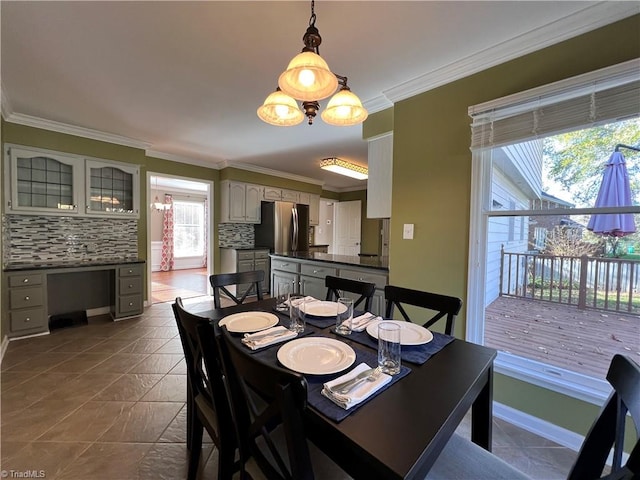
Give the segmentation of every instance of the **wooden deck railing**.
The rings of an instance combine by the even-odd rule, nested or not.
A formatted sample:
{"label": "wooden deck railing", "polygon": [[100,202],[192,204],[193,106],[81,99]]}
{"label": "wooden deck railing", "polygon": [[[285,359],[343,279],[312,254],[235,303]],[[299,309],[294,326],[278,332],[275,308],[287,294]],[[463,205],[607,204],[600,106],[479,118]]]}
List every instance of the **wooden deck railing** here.
{"label": "wooden deck railing", "polygon": [[575,305],[580,309],[592,308],[601,310],[636,314],[640,314],[640,262],[636,260],[626,260],[614,258],[602,258],[583,256],[555,256],[536,253],[515,253],[505,252],[502,246],[501,251],[500,296],[511,296]]}

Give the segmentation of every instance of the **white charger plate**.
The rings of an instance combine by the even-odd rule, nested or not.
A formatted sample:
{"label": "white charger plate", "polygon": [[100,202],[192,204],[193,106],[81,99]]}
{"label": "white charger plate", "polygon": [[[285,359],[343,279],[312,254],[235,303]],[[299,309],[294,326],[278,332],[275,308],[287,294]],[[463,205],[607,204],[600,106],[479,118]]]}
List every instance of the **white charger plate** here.
{"label": "white charger plate", "polygon": [[279,321],[278,317],[274,314],[261,311],[249,311],[229,315],[220,320],[219,326],[226,326],[230,332],[239,333],[250,333],[260,331],[277,325]]}
{"label": "white charger plate", "polygon": [[345,370],[355,362],[356,354],[352,347],[341,341],[335,339],[323,337],[312,337],[292,340],[280,347],[277,353],[277,357],[281,364],[294,371],[305,374],[321,375],[335,373]]}
{"label": "white charger plate", "polygon": [[401,345],[420,345],[428,343],[433,340],[433,334],[427,329],[419,325],[409,322],[403,321],[379,320],[375,320],[367,325],[366,330],[369,335],[376,339],[378,338],[378,326],[381,321],[398,324],[401,329]]}
{"label": "white charger plate", "polygon": [[327,301],[312,301],[310,302],[306,302],[299,308],[306,314],[321,317],[335,317],[339,310],[339,314],[345,312],[347,308],[346,306],[337,302]]}

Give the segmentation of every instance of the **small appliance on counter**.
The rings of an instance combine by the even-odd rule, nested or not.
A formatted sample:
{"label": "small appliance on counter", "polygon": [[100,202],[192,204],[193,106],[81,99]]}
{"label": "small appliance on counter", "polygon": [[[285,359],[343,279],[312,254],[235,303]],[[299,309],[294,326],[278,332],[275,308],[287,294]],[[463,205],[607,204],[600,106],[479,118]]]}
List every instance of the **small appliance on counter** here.
{"label": "small appliance on counter", "polygon": [[309,251],[309,206],[287,202],[278,201],[274,202],[262,202],[261,206],[262,224],[255,224],[255,244],[268,247],[272,253],[305,252]]}

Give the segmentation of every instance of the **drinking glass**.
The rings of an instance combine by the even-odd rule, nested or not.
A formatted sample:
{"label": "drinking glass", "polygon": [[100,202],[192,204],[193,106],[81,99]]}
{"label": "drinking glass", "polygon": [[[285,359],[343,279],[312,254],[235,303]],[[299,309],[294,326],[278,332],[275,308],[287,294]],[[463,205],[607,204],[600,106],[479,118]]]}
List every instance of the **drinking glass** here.
{"label": "drinking glass", "polygon": [[286,312],[289,310],[289,306],[287,302],[290,294],[294,293],[293,287],[293,283],[276,283],[276,304],[275,309],[280,312]]}
{"label": "drinking glass", "polygon": [[339,298],[337,304],[336,326],[335,331],[341,335],[350,335],[352,331],[353,307],[353,300],[349,298]]}
{"label": "drinking glass", "polygon": [[305,328],[305,310],[304,312],[305,299],[304,295],[290,293],[288,296],[290,324],[288,328],[292,331],[300,333],[304,332]]}
{"label": "drinking glass", "polygon": [[399,325],[394,322],[388,321],[381,321],[378,326],[378,365],[382,372],[392,375],[400,373],[401,359],[401,330]]}

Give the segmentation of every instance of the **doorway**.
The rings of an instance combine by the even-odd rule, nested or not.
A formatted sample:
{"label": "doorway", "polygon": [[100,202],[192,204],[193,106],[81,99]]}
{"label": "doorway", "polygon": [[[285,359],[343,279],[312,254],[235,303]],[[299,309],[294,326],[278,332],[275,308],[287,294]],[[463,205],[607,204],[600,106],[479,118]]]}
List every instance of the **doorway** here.
{"label": "doorway", "polygon": [[213,210],[212,200],[213,183],[158,173],[147,172],[147,202],[149,209],[147,225],[148,258],[147,267],[149,303],[161,303],[175,300],[176,297],[187,298],[209,295],[208,278],[213,270],[212,238]]}
{"label": "doorway", "polygon": [[356,201],[337,202],[334,209],[335,221],[333,254],[355,256],[360,253],[361,245],[361,200]]}

